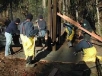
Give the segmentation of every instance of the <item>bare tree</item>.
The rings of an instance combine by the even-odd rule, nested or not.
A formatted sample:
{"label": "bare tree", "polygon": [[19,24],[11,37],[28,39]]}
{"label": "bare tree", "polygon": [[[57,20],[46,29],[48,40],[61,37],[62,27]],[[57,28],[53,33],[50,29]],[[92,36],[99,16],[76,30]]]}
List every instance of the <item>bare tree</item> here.
{"label": "bare tree", "polygon": [[97,26],[98,32],[98,33],[101,37],[102,36],[101,32],[100,23],[99,10],[98,6],[97,8],[98,2],[98,0],[96,0],[96,4],[97,16],[97,21],[98,19],[97,24],[98,28]]}

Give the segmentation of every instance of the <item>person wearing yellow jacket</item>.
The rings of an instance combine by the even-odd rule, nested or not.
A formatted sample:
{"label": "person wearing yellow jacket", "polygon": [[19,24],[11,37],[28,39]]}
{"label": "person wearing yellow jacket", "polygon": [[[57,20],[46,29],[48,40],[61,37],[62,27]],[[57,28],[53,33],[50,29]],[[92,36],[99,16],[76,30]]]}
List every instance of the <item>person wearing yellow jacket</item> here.
{"label": "person wearing yellow jacket", "polygon": [[26,20],[25,21],[21,23],[20,28],[20,36],[22,43],[24,51],[24,53],[26,57],[26,63],[27,65],[32,64],[32,58],[34,57],[34,53],[35,49],[34,50],[35,46],[35,36],[38,32],[38,30],[34,30],[34,27],[32,22],[31,22],[33,18],[33,15],[32,14],[28,14],[26,17]]}
{"label": "person wearing yellow jacket", "polygon": [[97,51],[95,47],[93,46],[91,42],[87,41],[84,39],[83,40],[83,36],[82,35],[75,37],[79,40],[77,40],[77,44],[74,46],[75,50],[74,54],[78,54],[77,53],[82,51],[83,52],[83,56],[82,60],[86,62],[95,62],[96,58],[96,57],[100,59],[98,60],[102,60],[102,57],[101,56],[97,56]]}
{"label": "person wearing yellow jacket", "polygon": [[66,37],[66,41],[68,41],[69,48],[71,45],[72,47],[72,42],[71,41],[73,40],[74,34],[74,29],[73,25],[72,25],[68,23],[64,23],[65,29],[66,34],[67,33]]}
{"label": "person wearing yellow jacket", "polygon": [[80,61],[85,61],[88,67],[91,68],[91,74],[95,74],[93,73],[97,72],[96,68],[92,68],[90,67],[95,67],[96,66],[95,62],[97,62],[96,59],[97,58],[100,60],[102,60],[102,56],[97,56],[97,51],[95,47],[93,46],[91,42],[87,41],[85,39],[84,40],[82,35],[81,35],[80,35],[75,38],[79,39],[76,41],[78,41],[76,45],[74,47],[75,50],[74,55],[77,55],[77,53],[82,51],[83,52],[82,55],[82,60]]}

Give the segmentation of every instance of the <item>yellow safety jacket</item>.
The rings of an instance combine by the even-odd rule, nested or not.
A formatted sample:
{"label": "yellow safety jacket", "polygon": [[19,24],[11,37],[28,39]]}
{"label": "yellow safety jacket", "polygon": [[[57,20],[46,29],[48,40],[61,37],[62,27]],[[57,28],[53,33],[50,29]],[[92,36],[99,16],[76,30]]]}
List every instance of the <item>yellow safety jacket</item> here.
{"label": "yellow safety jacket", "polygon": [[69,36],[69,31],[66,27],[65,30],[66,34],[67,32],[66,40],[72,41],[72,40],[74,36],[74,30],[72,28],[72,32]]}

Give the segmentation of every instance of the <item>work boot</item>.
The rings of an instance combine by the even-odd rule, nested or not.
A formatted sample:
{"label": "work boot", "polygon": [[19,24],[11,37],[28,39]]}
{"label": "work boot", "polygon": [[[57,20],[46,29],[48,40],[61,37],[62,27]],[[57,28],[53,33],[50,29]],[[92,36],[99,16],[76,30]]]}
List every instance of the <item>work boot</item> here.
{"label": "work boot", "polygon": [[26,62],[27,63],[32,64],[32,60],[33,56],[28,56]]}
{"label": "work boot", "polygon": [[34,67],[36,65],[34,64],[33,64],[32,60],[33,56],[28,56],[27,60],[26,61],[26,67]]}

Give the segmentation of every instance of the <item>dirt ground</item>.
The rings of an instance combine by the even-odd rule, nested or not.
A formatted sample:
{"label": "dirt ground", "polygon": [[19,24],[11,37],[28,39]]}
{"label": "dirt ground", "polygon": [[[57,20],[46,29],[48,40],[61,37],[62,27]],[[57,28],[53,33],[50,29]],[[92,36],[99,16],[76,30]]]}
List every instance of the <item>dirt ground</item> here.
{"label": "dirt ground", "polygon": [[4,49],[2,49],[0,53],[0,76],[48,76],[53,69],[56,68],[59,70],[56,74],[56,76],[68,76],[68,74],[69,76],[68,71],[70,71],[70,70],[74,64],[70,64],[60,63],[56,63],[52,62],[52,63],[41,62],[37,62],[35,66],[33,67],[25,67],[26,63],[25,60],[21,59],[16,59],[18,58],[10,59],[9,57],[5,58],[7,57],[4,57]]}
{"label": "dirt ground", "polygon": [[[75,76],[74,73],[76,73],[76,72],[82,74],[82,70],[81,72],[79,71],[77,71],[75,72],[75,64],[69,63],[64,63],[54,62],[50,63],[42,62],[37,62],[35,66],[33,67],[28,67],[30,68],[25,67],[26,63],[24,59],[19,59],[15,58],[11,59],[8,57],[4,57],[4,48],[0,49],[0,76],[48,76],[54,68],[56,68],[59,70],[57,71],[55,76]],[[101,55],[102,57],[102,51],[101,53],[102,47],[102,43],[95,41],[94,40],[94,44],[98,51],[98,55]],[[19,49],[17,48],[14,49],[15,51]],[[76,76],[82,76],[78,74],[77,74]]]}
{"label": "dirt ground", "polygon": [[[54,68],[56,68],[59,70],[57,71],[55,76],[76,76],[72,73],[75,73],[75,70],[74,72],[71,70],[75,69],[75,64],[69,63],[64,63],[54,62],[50,63],[42,62],[35,63],[37,64],[33,67],[28,67],[30,68],[26,67],[25,66],[25,60],[17,59],[10,59],[3,57],[3,53],[4,55],[3,51],[1,54],[0,52],[0,76],[48,76]],[[81,74],[77,75],[78,76],[79,76],[83,73],[78,72]]]}

